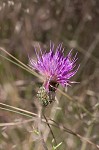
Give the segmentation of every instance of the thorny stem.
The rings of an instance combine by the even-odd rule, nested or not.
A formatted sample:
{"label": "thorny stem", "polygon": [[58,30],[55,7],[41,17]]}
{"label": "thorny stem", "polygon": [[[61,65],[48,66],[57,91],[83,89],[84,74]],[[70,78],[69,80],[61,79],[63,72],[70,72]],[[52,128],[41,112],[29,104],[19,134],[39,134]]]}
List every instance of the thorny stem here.
{"label": "thorny stem", "polygon": [[44,148],[44,150],[48,150],[48,149],[43,137],[40,126],[42,122],[42,117],[41,119],[42,115],[41,117],[42,113],[42,109],[40,105],[39,111],[39,115],[38,118],[39,116],[38,120],[39,119],[38,123],[39,133],[41,137],[42,144]]}
{"label": "thorny stem", "polygon": [[42,112],[43,116],[46,121],[47,124],[49,128],[53,138],[55,143],[56,146],[57,144],[56,139],[50,126],[50,124],[49,124],[47,119],[44,113],[45,112]]}

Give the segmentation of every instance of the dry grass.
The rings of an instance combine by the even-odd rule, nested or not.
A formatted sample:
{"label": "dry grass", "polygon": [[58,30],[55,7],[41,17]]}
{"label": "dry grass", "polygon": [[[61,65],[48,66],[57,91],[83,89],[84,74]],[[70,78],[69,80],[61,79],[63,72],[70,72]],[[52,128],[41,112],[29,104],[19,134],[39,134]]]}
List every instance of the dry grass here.
{"label": "dry grass", "polygon": [[[99,149],[99,133],[98,135],[99,127],[99,64],[99,16],[99,4],[98,0],[85,1],[77,0],[72,1],[68,0],[43,1],[29,0],[28,1],[22,0],[15,2],[16,1],[1,0],[0,3],[0,70],[0,131],[0,150],[44,150],[83,150],[88,150],[86,149],[94,150]],[[67,54],[70,49],[73,48],[78,52],[79,63],[81,64],[79,71],[72,80],[80,82],[69,87],[67,92],[61,86],[57,91],[57,98],[55,102],[47,107],[41,115],[42,109],[36,95],[39,88],[43,82],[39,74],[33,71],[27,66],[28,62],[28,54],[32,56],[35,60],[34,45],[39,51],[38,42],[41,47],[48,50],[50,39],[57,45],[59,42],[63,42],[65,49],[65,54]]]}

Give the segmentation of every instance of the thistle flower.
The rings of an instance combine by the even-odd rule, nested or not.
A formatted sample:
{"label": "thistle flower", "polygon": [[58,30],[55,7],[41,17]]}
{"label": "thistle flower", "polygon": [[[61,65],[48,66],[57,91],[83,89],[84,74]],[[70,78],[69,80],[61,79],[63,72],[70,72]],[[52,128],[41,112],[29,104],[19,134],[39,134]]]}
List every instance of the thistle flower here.
{"label": "thistle flower", "polygon": [[33,69],[37,70],[44,78],[44,87],[48,92],[51,91],[56,91],[58,85],[60,84],[64,87],[67,86],[74,82],[70,81],[70,78],[74,76],[78,70],[79,66],[76,65],[77,57],[77,52],[73,58],[72,57],[72,49],[66,57],[64,57],[64,47],[63,49],[62,44],[59,44],[56,49],[55,51],[54,48],[54,44],[51,43],[50,46],[50,51],[48,52],[42,52],[44,51],[40,49],[40,53],[37,53],[37,50],[35,49],[36,54],[37,58],[37,61],[35,61],[32,59],[28,60],[30,61],[30,67]]}

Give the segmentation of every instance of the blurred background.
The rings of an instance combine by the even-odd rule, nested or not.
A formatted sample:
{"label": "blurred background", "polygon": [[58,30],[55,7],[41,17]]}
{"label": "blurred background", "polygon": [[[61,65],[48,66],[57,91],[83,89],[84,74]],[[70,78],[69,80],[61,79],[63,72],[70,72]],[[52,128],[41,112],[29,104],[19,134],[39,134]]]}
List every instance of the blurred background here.
{"label": "blurred background", "polygon": [[[67,93],[67,94],[73,98],[72,102],[65,96],[58,92],[57,93],[58,104],[57,102],[47,107],[45,115],[59,123],[59,125],[63,125],[81,135],[88,138],[96,144],[99,144],[99,0],[85,0],[87,1],[79,0],[46,0],[48,1],[40,0],[27,0],[29,1],[21,0],[0,0],[0,47],[6,48],[6,52],[7,51],[28,66],[29,61],[28,58],[28,54],[34,58],[36,58],[34,48],[36,46],[39,50],[38,43],[39,43],[42,49],[46,49],[49,50],[50,40],[55,43],[56,46],[62,42],[65,49],[65,56],[73,47],[74,52],[78,52],[78,65],[80,62],[80,68],[77,74],[71,79],[74,81],[81,82],[76,84],[72,84],[72,86],[68,88],[67,92],[60,87],[60,89]],[[35,76],[32,75],[26,71],[4,59],[5,58],[0,57],[0,103],[2,103],[13,106],[38,114],[38,102],[36,94],[39,88],[42,84],[41,80]],[[0,128],[0,150],[43,150],[44,148],[42,144],[40,135],[34,131],[38,131],[38,123],[42,131],[42,134],[45,140],[45,142],[49,150],[52,150],[53,145],[51,132],[46,124],[39,124],[37,116],[33,121],[27,123],[23,122],[31,118],[15,113],[0,109],[0,123],[13,123],[13,125],[6,126],[6,124]],[[82,141],[78,138],[73,135],[63,131],[58,128],[52,127],[53,133],[58,144],[62,142],[62,144],[56,149],[61,150],[88,150],[86,149],[94,150],[97,148],[91,145],[86,142]],[[8,55],[0,50],[0,54],[9,59]],[[22,122],[16,125],[15,122]],[[76,100],[79,104],[77,106]],[[0,108],[2,107],[0,104]]]}

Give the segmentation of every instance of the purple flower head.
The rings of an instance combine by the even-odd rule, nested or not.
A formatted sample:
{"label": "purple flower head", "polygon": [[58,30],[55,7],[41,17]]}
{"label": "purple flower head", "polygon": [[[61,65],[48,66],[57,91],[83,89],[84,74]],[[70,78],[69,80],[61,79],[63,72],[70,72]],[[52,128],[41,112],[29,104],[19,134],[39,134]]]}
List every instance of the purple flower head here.
{"label": "purple flower head", "polygon": [[42,52],[44,51],[40,49],[40,54],[36,52],[37,57],[37,61],[35,61],[32,59],[30,59],[30,66],[31,68],[36,70],[43,76],[45,81],[44,84],[45,89],[49,91],[50,87],[51,88],[50,84],[51,85],[56,88],[57,88],[58,84],[61,84],[63,86],[67,86],[71,84],[69,83],[74,83],[70,81],[70,78],[74,76],[78,70],[79,66],[76,65],[77,57],[77,52],[73,58],[72,57],[72,50],[70,51],[66,57],[64,57],[64,53],[63,55],[64,49],[62,48],[62,44],[59,44],[56,49],[55,51],[54,48],[54,44],[51,43],[50,46],[50,51],[48,52]]}

